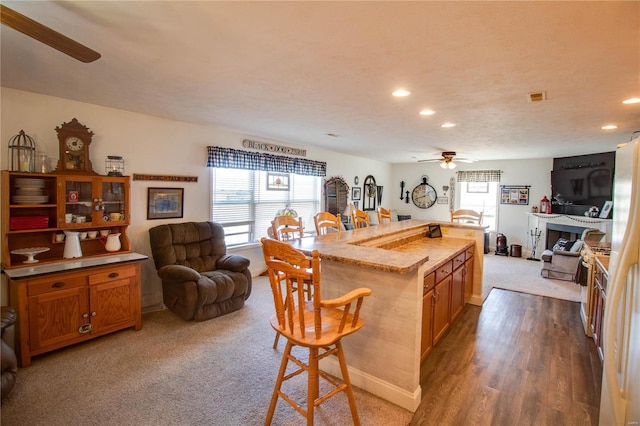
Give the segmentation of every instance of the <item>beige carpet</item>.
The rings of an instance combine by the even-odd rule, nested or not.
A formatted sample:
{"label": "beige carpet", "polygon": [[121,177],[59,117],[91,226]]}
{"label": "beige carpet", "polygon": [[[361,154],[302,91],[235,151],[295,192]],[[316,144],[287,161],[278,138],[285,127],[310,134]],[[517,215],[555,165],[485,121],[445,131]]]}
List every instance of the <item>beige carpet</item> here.
{"label": "beige carpet", "polygon": [[542,261],[532,261],[522,258],[498,256],[492,252],[484,256],[483,295],[485,299],[492,288],[497,288],[576,302],[580,302],[581,286],[573,282],[543,278],[540,274],[542,266]]}
{"label": "beige carpet", "polygon": [[[260,425],[264,422],[284,346],[282,339],[278,351],[272,349],[274,333],[267,321],[273,311],[271,295],[266,276],[255,280],[253,293],[242,310],[215,319],[198,323],[183,321],[167,310],[144,315],[142,331],[126,330],[35,358],[32,366],[19,370],[16,386],[1,410],[1,425]],[[412,413],[364,391],[355,388],[355,396],[362,425],[406,425],[411,421]],[[343,425],[352,423],[346,397],[341,393],[324,403],[315,415],[316,425]],[[279,400],[273,425],[299,425],[305,422],[285,401]],[[301,375],[291,385],[297,387],[297,400],[302,402],[306,393],[306,375]]]}

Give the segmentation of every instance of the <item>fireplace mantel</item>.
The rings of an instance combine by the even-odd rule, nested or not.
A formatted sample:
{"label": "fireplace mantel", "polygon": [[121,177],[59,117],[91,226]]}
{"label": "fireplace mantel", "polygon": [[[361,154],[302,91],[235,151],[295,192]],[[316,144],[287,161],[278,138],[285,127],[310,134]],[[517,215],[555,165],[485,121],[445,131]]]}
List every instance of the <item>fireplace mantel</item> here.
{"label": "fireplace mantel", "polygon": [[612,228],[612,220],[599,218],[559,214],[527,213],[528,217],[528,235],[532,235],[536,230],[541,232],[540,240],[537,246],[536,255],[539,256],[546,246],[547,224],[553,224],[587,228],[595,228],[605,233],[604,241],[610,241]]}

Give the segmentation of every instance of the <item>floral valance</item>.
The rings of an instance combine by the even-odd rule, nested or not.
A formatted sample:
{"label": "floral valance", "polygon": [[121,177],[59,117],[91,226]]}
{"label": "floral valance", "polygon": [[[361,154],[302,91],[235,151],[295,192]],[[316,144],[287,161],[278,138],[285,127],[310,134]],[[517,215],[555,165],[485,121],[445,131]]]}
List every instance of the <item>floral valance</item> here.
{"label": "floral valance", "polygon": [[251,170],[256,170],[314,176],[318,176],[322,177],[326,176],[326,162],[323,162],[272,154],[238,150],[230,148],[209,146],[208,151],[207,167],[229,168]]}
{"label": "floral valance", "polygon": [[500,182],[501,172],[500,170],[474,170],[470,171],[457,171],[457,182]]}

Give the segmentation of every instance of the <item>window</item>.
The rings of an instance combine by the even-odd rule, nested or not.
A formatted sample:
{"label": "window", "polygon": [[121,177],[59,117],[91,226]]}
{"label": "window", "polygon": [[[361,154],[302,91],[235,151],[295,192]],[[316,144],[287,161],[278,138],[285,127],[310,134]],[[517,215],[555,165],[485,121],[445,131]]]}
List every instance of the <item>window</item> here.
{"label": "window", "polygon": [[267,236],[267,230],[271,225],[271,221],[278,211],[288,206],[296,211],[302,218],[303,224],[306,230],[313,231],[313,217],[320,209],[321,187],[321,177],[293,174],[286,174],[288,178],[289,190],[275,189],[269,189],[268,172],[256,170],[251,170],[220,168],[212,168],[212,185],[211,216],[212,220],[222,224],[225,229],[225,239],[228,246],[257,242],[263,237]]}
{"label": "window", "polygon": [[460,209],[470,209],[483,213],[482,225],[488,226],[490,230],[497,230],[497,216],[498,194],[498,188],[502,172],[499,170],[470,170],[468,171],[457,171],[457,187],[459,195],[458,197]]}
{"label": "window", "polygon": [[[458,182],[460,198],[460,209],[470,209],[479,212],[483,212],[482,225],[489,226],[489,230],[497,230],[496,227],[497,216],[496,218],[499,182]],[[478,189],[482,186],[482,190]]]}

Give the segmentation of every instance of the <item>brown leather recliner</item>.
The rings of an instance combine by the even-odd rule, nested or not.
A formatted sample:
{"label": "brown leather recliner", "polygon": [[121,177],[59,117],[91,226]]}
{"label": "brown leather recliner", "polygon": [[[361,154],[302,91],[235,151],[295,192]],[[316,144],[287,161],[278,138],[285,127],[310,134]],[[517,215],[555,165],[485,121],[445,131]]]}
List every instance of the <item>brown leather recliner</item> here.
{"label": "brown leather recliner", "polygon": [[227,254],[224,229],[220,224],[213,222],[189,222],[177,224],[166,224],[149,229],[151,247],[156,269],[162,281],[164,304],[174,313],[186,320],[202,321],[226,314],[242,308],[252,289],[252,278],[249,270],[250,260],[242,256]]}
{"label": "brown leather recliner", "polygon": [[1,325],[1,388],[1,399],[4,401],[14,387],[17,378],[18,366],[17,359],[14,350],[15,328],[16,314],[14,308],[7,306],[2,306],[1,311],[2,318]]}

